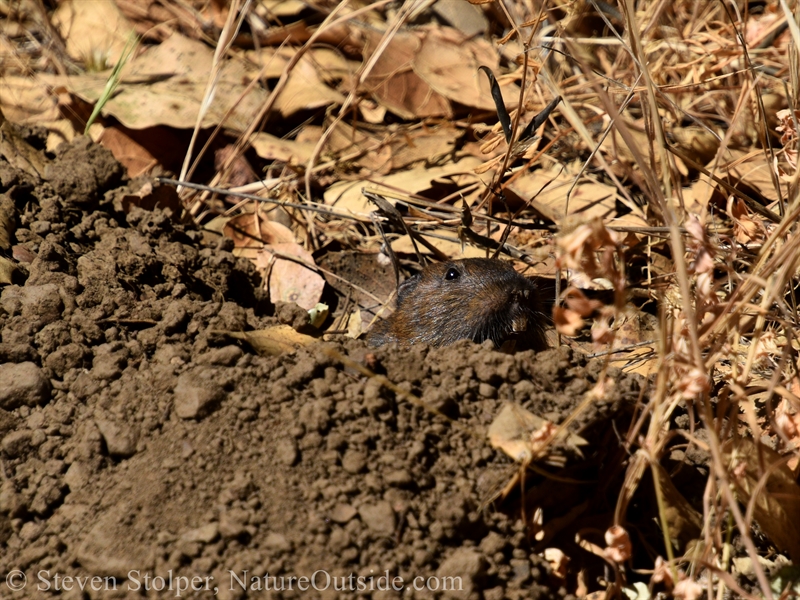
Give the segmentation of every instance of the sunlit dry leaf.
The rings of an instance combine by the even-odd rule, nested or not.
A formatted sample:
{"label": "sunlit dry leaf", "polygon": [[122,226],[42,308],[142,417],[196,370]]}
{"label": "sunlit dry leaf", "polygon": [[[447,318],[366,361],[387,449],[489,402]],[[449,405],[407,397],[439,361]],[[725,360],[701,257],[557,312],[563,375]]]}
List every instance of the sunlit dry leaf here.
{"label": "sunlit dry leaf", "polygon": [[275,356],[290,352],[309,345],[318,340],[314,337],[297,332],[290,325],[278,325],[267,329],[245,332],[226,332],[228,336],[246,341],[257,352],[262,355]]}
{"label": "sunlit dry leaf", "polygon": [[[539,453],[549,443],[556,432],[556,428],[554,424],[534,414],[517,404],[506,403],[487,431],[487,436],[492,446],[503,451],[510,457],[516,461],[526,463]],[[565,442],[571,447],[576,449],[587,444],[586,440],[569,432]]]}
{"label": "sunlit dry leaf", "polygon": [[[432,7],[435,12],[463,34],[469,37],[473,37],[484,33],[488,30],[489,23],[485,13],[479,7],[466,5],[464,0],[437,0]],[[485,2],[490,0],[481,0]]]}
{"label": "sunlit dry leaf", "polygon": [[[376,100],[396,115],[407,120],[429,117],[452,117],[452,109],[448,100],[440,94],[436,92],[413,70],[412,62],[421,46],[421,33],[401,31],[394,35],[381,54],[364,83],[368,92],[372,93]],[[376,31],[366,31],[365,59],[372,56],[377,49],[383,37],[383,33]]]}
{"label": "sunlit dry leaf", "polygon": [[313,256],[301,246],[295,243],[276,243],[265,247],[260,253],[261,257],[271,256],[269,271],[268,287],[271,303],[282,302],[293,302],[310,311],[320,300],[325,283],[325,279],[313,270],[298,262],[284,258],[280,256],[296,256],[303,264],[314,265]]}
{"label": "sunlit dry leaf", "polygon": [[[424,30],[421,46],[412,59],[412,66],[415,72],[435,91],[451,101],[485,110],[495,110],[488,81],[478,73],[479,67],[484,66],[495,72],[499,69],[499,56],[494,46],[482,38],[468,38],[456,30],[445,27],[437,27]],[[519,100],[519,87],[512,82],[500,86],[507,109],[515,107]]]}
{"label": "sunlit dry leaf", "polygon": [[299,0],[263,0],[255,6],[256,13],[264,12],[266,17],[292,17],[296,16],[308,7],[305,1]]}
{"label": "sunlit dry leaf", "polygon": [[553,307],[553,318],[554,324],[558,333],[571,337],[576,336],[581,329],[585,326],[585,322],[577,312],[561,307]]}
{"label": "sunlit dry leaf", "polygon": [[465,186],[468,180],[476,182],[477,178],[471,171],[480,161],[473,157],[465,157],[455,163],[448,163],[440,167],[416,167],[412,169],[374,178],[369,181],[340,181],[329,187],[324,193],[325,203],[340,209],[350,210],[353,214],[367,216],[376,208],[361,194],[361,188],[368,187],[374,190],[378,193],[382,192],[380,184],[386,184],[390,198],[399,189],[410,194],[418,193],[431,187],[434,181],[441,179],[448,180],[455,178],[460,178],[459,184]]}
{"label": "sunlit dry leaf", "polygon": [[11,261],[4,256],[0,255],[0,285],[7,285],[13,283],[13,276],[16,269],[16,265]]}
{"label": "sunlit dry leaf", "polygon": [[[566,194],[573,182],[573,178],[556,170],[536,170],[516,178],[505,189],[513,195],[525,202],[544,216],[557,224],[563,225],[568,215],[580,215],[581,220],[586,221],[596,218],[610,218],[616,215],[616,189],[604,184],[592,182],[582,182],[577,185],[568,199]],[[641,226],[647,223],[642,220]]]}
{"label": "sunlit dry leaf", "polygon": [[[204,98],[213,60],[213,48],[175,33],[162,43],[148,48],[129,63],[123,70],[122,82],[104,107],[103,114],[113,116],[129,129],[140,129],[164,125],[177,128],[190,129],[194,127]],[[228,128],[244,131],[267,98],[267,93],[256,85],[243,96],[247,86],[244,81],[245,67],[236,61],[228,61],[222,68],[211,103],[205,115],[200,127],[214,127],[224,121]],[[58,76],[41,74],[42,81],[55,85],[63,85],[72,93],[92,104],[102,95],[108,74],[71,76]]]}
{"label": "sunlit dry leaf", "polygon": [[8,194],[0,194],[0,250],[7,251],[12,247],[12,240],[16,240],[15,236],[17,217],[17,210],[14,200]]}
{"label": "sunlit dry leaf", "polygon": [[[425,237],[433,246],[451,259],[472,258],[486,258],[486,251],[469,244],[463,244],[458,241],[451,241],[437,237]],[[392,249],[397,254],[403,254],[414,255],[415,251],[410,238],[407,234],[399,237],[391,242]],[[452,231],[441,229],[432,231],[429,233],[450,237],[454,237]],[[430,250],[417,244],[419,249],[423,254],[428,255],[432,254]]]}
{"label": "sunlit dry leaf", "polygon": [[566,579],[568,566],[570,559],[565,555],[563,551],[557,548],[546,548],[543,553],[543,556],[550,564],[553,574],[560,579]]}
{"label": "sunlit dry leaf", "polygon": [[133,29],[132,25],[123,15],[113,0],[95,0],[88,2],[81,0],[67,0],[58,4],[51,18],[53,24],[62,36],[68,53],[73,59],[87,63],[101,69],[115,65],[121,56],[129,36]]}
{"label": "sunlit dry leaf", "polygon": [[606,548],[604,550],[604,555],[610,560],[617,563],[622,563],[626,561],[631,557],[632,547],[629,535],[625,529],[618,525],[612,525],[605,533]]}
{"label": "sunlit dry leaf", "polygon": [[5,117],[12,122],[20,124],[41,124],[61,119],[57,97],[48,90],[48,86],[38,78],[4,75],[0,87],[0,109]]}
{"label": "sunlit dry leaf", "polygon": [[283,140],[265,132],[258,132],[253,136],[252,143],[252,147],[261,158],[283,162],[290,165],[301,165],[306,164],[312,155],[315,145],[313,142],[303,142],[292,140]]}
{"label": "sunlit dry leaf", "polygon": [[675,586],[673,591],[674,597],[683,600],[698,600],[703,597],[704,592],[704,588],[692,579],[687,578],[678,582]]}
{"label": "sunlit dry leaf", "polygon": [[320,107],[340,105],[344,100],[344,96],[324,83],[316,67],[311,61],[309,57],[303,57],[295,64],[290,73],[286,86],[277,99],[276,106],[284,117],[290,116],[299,111],[315,109]]}
{"label": "sunlit dry leaf", "polygon": [[[760,194],[770,203],[777,202],[779,197],[772,180],[771,167],[766,158],[763,150],[738,150],[732,149],[725,157],[727,163],[719,167],[720,173],[727,173],[733,181],[740,181],[746,185],[745,191],[751,194]],[[785,200],[788,191],[784,188],[781,194]]]}
{"label": "sunlit dry leaf", "polygon": [[290,229],[279,223],[271,221],[262,214],[248,212],[229,218],[222,229],[223,234],[233,240],[236,248],[260,248],[265,245],[289,243],[295,243],[295,238]]}
{"label": "sunlit dry leaf", "polygon": [[354,310],[349,316],[347,322],[347,331],[346,335],[351,338],[356,339],[363,333],[363,323],[361,313],[359,310]]}

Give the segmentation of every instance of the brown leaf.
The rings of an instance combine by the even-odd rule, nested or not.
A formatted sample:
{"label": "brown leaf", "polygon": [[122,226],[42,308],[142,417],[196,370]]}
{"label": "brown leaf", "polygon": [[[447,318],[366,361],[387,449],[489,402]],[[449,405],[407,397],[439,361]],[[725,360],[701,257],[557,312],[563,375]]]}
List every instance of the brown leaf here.
{"label": "brown leaf", "polygon": [[131,24],[112,0],[95,0],[88,2],[81,0],[67,0],[59,3],[51,18],[53,24],[60,33],[70,57],[102,69],[115,64],[121,56],[129,36],[133,29]]}
{"label": "brown leaf", "polygon": [[598,300],[591,300],[585,296],[582,291],[573,287],[571,287],[564,291],[564,302],[568,308],[584,318],[588,318],[603,306],[603,303]]}
{"label": "brown leaf", "polygon": [[236,248],[261,248],[266,244],[295,243],[295,238],[290,229],[279,223],[271,221],[262,214],[249,212],[229,218],[222,229],[223,234],[233,240]]}
{"label": "brown leaf", "polygon": [[131,138],[128,134],[117,127],[105,127],[101,132],[96,141],[112,152],[115,158],[126,168],[128,175],[132,179],[148,172],[158,164],[156,158],[143,146]]}
{"label": "brown leaf", "polygon": [[[425,30],[420,47],[414,56],[411,63],[415,73],[421,77],[435,92],[452,101],[465,105],[491,111],[495,110],[488,80],[479,74],[478,69],[483,65],[496,72],[499,66],[499,56],[494,46],[482,38],[469,39],[455,29],[443,27]],[[514,83],[504,83],[500,88],[507,108],[514,108],[519,100],[519,87]]]}
{"label": "brown leaf", "polygon": [[[160,44],[149,48],[130,62],[123,70],[123,79],[112,98],[104,105],[103,114],[113,116],[129,129],[141,129],[163,125],[184,129],[193,129],[205,97],[209,76],[213,69],[213,49],[200,42],[175,34]],[[224,120],[226,127],[244,132],[267,99],[267,92],[257,87],[250,88],[246,95],[245,68],[240,62],[230,61],[222,67],[212,100],[201,123],[203,128],[219,125]],[[96,102],[103,92],[108,74],[87,74],[78,76],[42,76],[42,80],[54,85],[63,85],[71,92],[87,102]]]}
{"label": "brown leaf", "polygon": [[[440,94],[434,91],[412,68],[412,62],[421,46],[420,34],[402,31],[394,35],[381,54],[364,83],[367,89],[379,103],[398,116],[408,120],[427,117],[452,117],[452,109],[448,100]],[[381,42],[383,33],[375,31],[365,31],[367,42],[365,49],[365,59],[371,58]]]}
{"label": "brown leaf", "polygon": [[[487,431],[487,436],[491,445],[496,448],[501,450],[514,460],[525,464],[541,452],[544,447],[550,443],[557,429],[553,423],[536,415],[519,405],[511,403],[506,403],[494,420]],[[566,443],[575,450],[587,444],[586,440],[575,434],[568,433],[566,437]]]}
{"label": "brown leaf", "polygon": [[[754,503],[753,517],[779,550],[787,552],[795,562],[800,559],[800,486],[780,455],[764,445],[755,443],[751,440],[739,437],[728,441],[723,446],[724,458],[731,473],[731,479],[737,490],[739,499],[746,505]],[[768,474],[765,485],[761,480],[766,468]]]}
{"label": "brown leaf", "polygon": [[574,311],[560,307],[553,307],[553,319],[556,329],[560,334],[572,337],[576,336],[580,330],[584,327],[585,323],[580,314]]}
{"label": "brown leaf", "polygon": [[290,325],[278,325],[267,329],[245,332],[225,332],[231,337],[246,341],[257,352],[262,355],[275,356],[294,351],[317,341],[314,337],[297,332]]}
{"label": "brown leaf", "polygon": [[272,244],[265,247],[259,254],[257,265],[268,264],[270,301],[274,303],[279,302],[294,302],[306,310],[310,310],[319,303],[325,284],[324,278],[310,268],[298,262],[280,256],[294,256],[309,265],[315,265],[311,254],[298,244],[292,242]]}

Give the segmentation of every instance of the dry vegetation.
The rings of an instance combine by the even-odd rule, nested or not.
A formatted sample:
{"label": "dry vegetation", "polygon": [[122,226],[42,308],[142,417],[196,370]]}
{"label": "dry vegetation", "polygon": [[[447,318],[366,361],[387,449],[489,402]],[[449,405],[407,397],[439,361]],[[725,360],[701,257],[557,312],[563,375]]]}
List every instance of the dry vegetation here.
{"label": "dry vegetation", "polygon": [[[498,248],[528,275],[555,279],[554,321],[562,342],[650,378],[629,430],[618,432],[627,455],[613,526],[602,537],[588,530],[578,544],[608,563],[608,593],[646,596],[655,590],[684,598],[781,597],[797,594],[800,551],[800,321],[797,298],[800,251],[798,175],[800,5],[796,2],[697,1],[501,0],[307,2],[272,0],[113,1],[48,3],[4,0],[0,107],[8,121],[47,127],[49,149],[82,134],[93,108],[101,109],[87,134],[111,150],[142,187],[133,203],[181,208],[211,235],[225,234],[264,271],[273,299],[292,299],[310,310],[322,295],[325,257],[345,249],[386,265],[388,242],[403,265],[416,261],[415,246],[433,258],[490,255]],[[352,281],[324,328],[359,336],[394,291],[365,279]],[[629,531],[630,503],[643,485],[656,495],[662,538],[643,542]],[[663,458],[707,452],[705,489],[682,490]],[[558,432],[537,422],[537,435],[509,452],[533,465]],[[508,133],[503,130],[483,65],[493,73],[510,117]],[[139,42],[124,65],[116,89],[106,89],[110,72],[135,34]],[[522,135],[528,123],[559,95],[561,102],[541,125]],[[568,578],[572,592],[584,596],[598,587],[573,572]],[[525,513],[532,529],[560,528],[529,506]],[[154,183],[155,176],[202,184],[206,190]],[[569,556],[551,547],[544,554],[566,572]],[[586,397],[602,398],[608,379]]]}

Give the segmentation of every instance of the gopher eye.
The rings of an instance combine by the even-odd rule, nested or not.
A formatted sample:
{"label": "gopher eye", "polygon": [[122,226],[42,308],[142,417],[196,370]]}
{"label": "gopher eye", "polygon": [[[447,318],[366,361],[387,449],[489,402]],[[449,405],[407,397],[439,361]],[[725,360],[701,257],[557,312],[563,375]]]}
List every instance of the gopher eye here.
{"label": "gopher eye", "polygon": [[453,280],[457,279],[460,275],[459,271],[454,267],[450,267],[447,271],[445,275],[445,279],[448,280]]}

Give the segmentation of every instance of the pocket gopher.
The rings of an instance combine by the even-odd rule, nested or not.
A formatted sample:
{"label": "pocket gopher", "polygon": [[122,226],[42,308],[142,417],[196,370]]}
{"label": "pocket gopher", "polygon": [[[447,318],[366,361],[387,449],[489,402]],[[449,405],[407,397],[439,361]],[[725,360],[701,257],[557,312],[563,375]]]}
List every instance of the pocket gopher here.
{"label": "pocket gopher", "polygon": [[435,346],[448,345],[462,339],[470,339],[478,344],[490,338],[498,348],[508,341],[516,341],[516,349],[542,349],[547,347],[544,331],[546,319],[535,282],[517,273],[510,263],[497,259],[481,259],[458,260],[428,265],[422,271],[403,282],[398,289],[396,310],[388,319],[376,322],[366,338],[373,347],[395,342],[401,345],[425,343]]}

